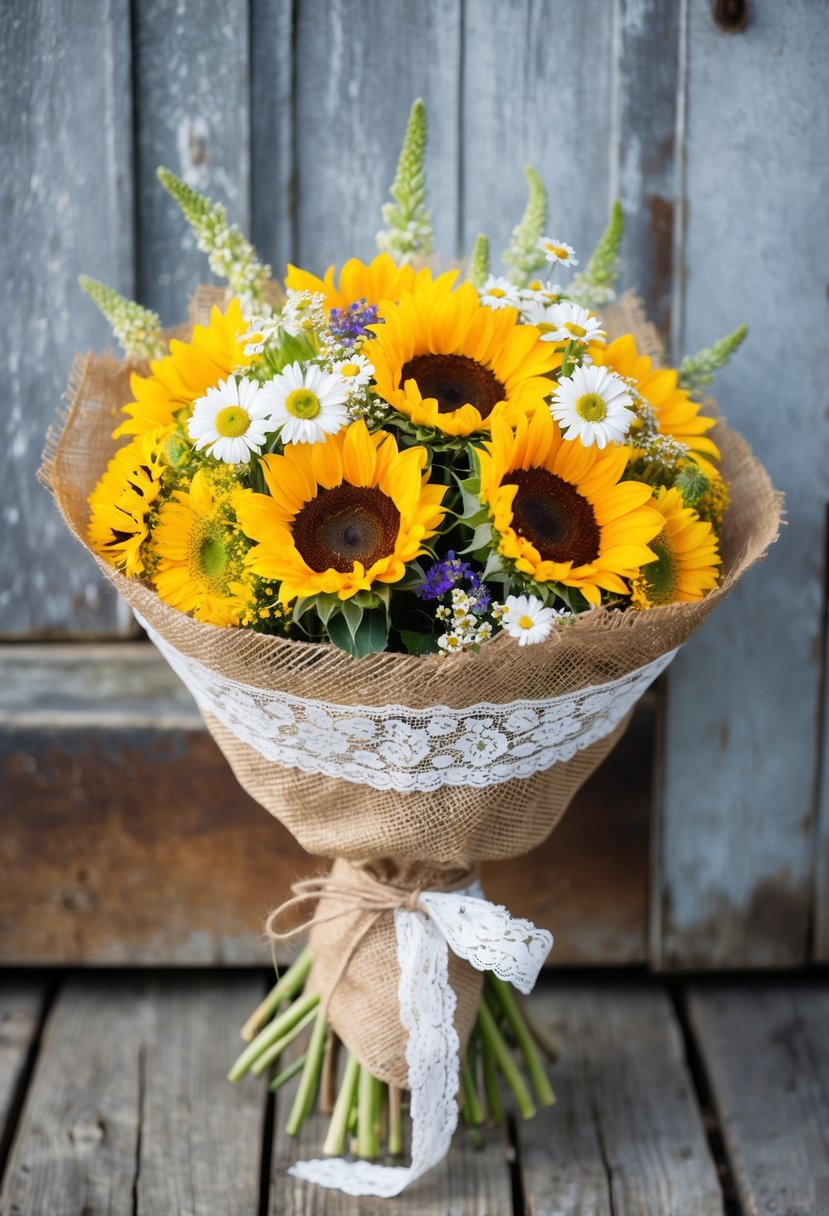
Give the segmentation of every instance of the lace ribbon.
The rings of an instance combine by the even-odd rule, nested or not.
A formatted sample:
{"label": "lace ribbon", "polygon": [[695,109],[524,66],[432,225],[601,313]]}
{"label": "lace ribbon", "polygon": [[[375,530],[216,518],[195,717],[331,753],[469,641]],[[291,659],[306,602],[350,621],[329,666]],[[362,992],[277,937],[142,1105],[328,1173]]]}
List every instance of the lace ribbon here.
{"label": "lace ribbon", "polygon": [[552,935],[526,920],[514,920],[504,907],[487,902],[477,882],[458,892],[424,891],[418,894],[418,910],[399,905],[394,911],[400,979],[398,993],[401,1020],[408,1033],[406,1054],[412,1125],[412,1155],[409,1167],[386,1166],[366,1161],[349,1162],[338,1158],[296,1162],[288,1171],[294,1177],[356,1196],[394,1197],[439,1162],[447,1152],[458,1121],[459,1039],[454,1024],[456,998],[448,979],[448,949],[481,971],[490,970],[528,995],[552,946]]}

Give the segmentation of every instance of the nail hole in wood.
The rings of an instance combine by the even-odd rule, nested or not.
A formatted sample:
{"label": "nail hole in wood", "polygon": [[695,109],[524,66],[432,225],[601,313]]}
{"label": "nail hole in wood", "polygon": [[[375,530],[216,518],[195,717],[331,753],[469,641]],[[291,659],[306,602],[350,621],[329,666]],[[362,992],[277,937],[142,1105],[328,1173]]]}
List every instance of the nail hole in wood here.
{"label": "nail hole in wood", "polygon": [[725,32],[734,33],[742,31],[747,25],[749,18],[749,5],[748,0],[714,0],[713,9],[714,20],[718,27]]}

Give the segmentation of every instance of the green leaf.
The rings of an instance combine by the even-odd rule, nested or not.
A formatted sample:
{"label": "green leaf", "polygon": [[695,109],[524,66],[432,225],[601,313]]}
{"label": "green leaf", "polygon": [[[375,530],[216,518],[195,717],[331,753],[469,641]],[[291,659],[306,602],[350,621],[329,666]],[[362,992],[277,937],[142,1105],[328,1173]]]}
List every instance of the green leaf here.
{"label": "green leaf", "polygon": [[334,645],[355,657],[360,658],[370,653],[382,652],[387,648],[388,638],[388,628],[385,611],[380,609],[363,612],[361,622],[353,636],[344,615],[340,613],[330,617],[327,628],[329,638]]}
{"label": "green leaf", "polygon": [[476,553],[482,550],[487,550],[491,549],[493,541],[493,534],[492,525],[489,519],[484,522],[479,524],[475,527],[473,535],[468,545],[460,551],[461,555],[466,555]]}
{"label": "green leaf", "polygon": [[439,649],[436,638],[429,634],[422,634],[414,631],[401,629],[398,634],[407,652],[418,657],[430,653],[437,653]]}
{"label": "green leaf", "polygon": [[364,613],[363,607],[359,604],[355,602],[356,597],[342,601],[340,610],[342,615],[345,620],[352,638],[355,640],[357,631],[362,621]]}

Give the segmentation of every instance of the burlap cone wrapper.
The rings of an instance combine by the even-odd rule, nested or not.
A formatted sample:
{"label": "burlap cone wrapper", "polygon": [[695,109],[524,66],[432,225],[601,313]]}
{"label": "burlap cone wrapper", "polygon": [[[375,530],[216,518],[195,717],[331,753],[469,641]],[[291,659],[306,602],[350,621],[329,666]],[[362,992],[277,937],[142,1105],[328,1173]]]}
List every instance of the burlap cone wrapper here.
{"label": "burlap cone wrapper", "polygon": [[[486,703],[541,702],[614,681],[665,656],[684,642],[777,536],[782,501],[744,440],[720,421],[712,435],[722,451],[722,473],[731,486],[733,502],[722,530],[723,578],[720,587],[700,601],[641,612],[598,610],[582,615],[542,644],[522,648],[503,633],[484,645],[479,654],[421,657],[385,653],[356,660],[330,645],[313,644],[201,624],[163,603],[149,586],[128,579],[97,559],[106,577],[159,639],[223,680],[333,706],[460,710]],[[405,888],[440,889],[472,873],[478,862],[524,854],[543,841],[560,819],[572,798],[624,732],[626,718],[606,735],[542,772],[481,787],[459,784],[402,792],[282,765],[261,754],[208,712],[206,722],[243,787],[293,833],[308,853],[339,858]],[[358,929],[362,934],[346,970],[330,994],[329,1021],[347,1046],[380,1080],[406,1087],[405,1033],[397,1015],[397,965],[393,916],[378,917],[366,933],[354,909],[313,928],[313,983],[325,994]],[[70,384],[70,406],[62,426],[50,437],[42,474],[71,530],[84,544],[88,518],[87,499],[119,443],[110,438],[130,397],[128,366],[93,355],[77,360]],[[640,349],[661,363],[660,339],[634,299],[626,296],[604,314],[609,337],[632,331]],[[452,955],[450,977],[458,998],[456,1025],[462,1045],[467,1039],[480,995],[481,975]],[[202,288],[195,299],[193,320],[203,321],[218,293]],[[336,910],[336,900],[322,899],[319,914]]]}

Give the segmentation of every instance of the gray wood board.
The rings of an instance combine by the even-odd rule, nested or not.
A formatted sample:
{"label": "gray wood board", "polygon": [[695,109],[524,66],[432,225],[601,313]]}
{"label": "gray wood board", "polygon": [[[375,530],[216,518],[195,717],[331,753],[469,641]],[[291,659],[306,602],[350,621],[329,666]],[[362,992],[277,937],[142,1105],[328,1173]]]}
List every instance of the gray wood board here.
{"label": "gray wood board", "polygon": [[519,1127],[520,1161],[527,1208],[536,1216],[558,1216],[562,1213],[596,1216],[712,1216],[723,1211],[721,1193],[686,1064],[680,1031],[667,995],[656,983],[593,980],[589,983],[554,977],[532,995],[529,1003],[536,1020],[559,1040],[561,1055],[551,1073],[558,1105]]}
{"label": "gray wood board", "polygon": [[0,1205],[3,1215],[36,1216],[84,1211],[89,1216],[137,1216],[185,1211],[195,1216],[229,1216],[257,1210],[264,1104],[262,1093],[230,1087],[224,1076],[237,1050],[237,1028],[263,994],[259,978],[191,977],[150,981],[132,977],[91,975],[68,980],[50,1015],[6,1172]]}
{"label": "gray wood board", "polygon": [[[466,6],[463,49],[463,136],[461,144],[462,217],[461,253],[468,256],[477,233],[483,231],[490,237],[493,273],[501,273],[500,256],[523,213],[527,195],[522,169],[528,163],[537,169],[549,190],[549,235],[572,244],[582,265],[607,222],[611,192],[608,149],[611,137],[611,105],[615,84],[614,20],[608,0],[563,0],[554,6],[533,0],[515,0],[507,5],[485,0]],[[569,281],[569,270],[550,276],[563,283]]]}
{"label": "gray wood board", "polygon": [[77,285],[77,275],[86,272],[129,294],[133,290],[129,6],[126,0],[94,0],[81,6],[64,3],[3,4],[0,10],[0,36],[4,65],[0,81],[0,158],[3,164],[2,187],[3,240],[0,244],[0,280],[5,286],[0,305],[0,327],[7,356],[2,411],[5,460],[0,496],[0,635],[124,632],[128,621],[90,559],[71,541],[49,495],[35,482],[47,428],[57,418],[75,350],[111,345],[108,327]]}
{"label": "gray wood board", "polygon": [[691,1025],[706,1069],[728,1155],[745,1215],[823,1216],[829,1209],[829,979],[817,977],[803,980],[781,979],[696,984],[691,988],[688,1002]]}
{"label": "gray wood board", "polygon": [[271,265],[275,278],[282,279],[286,263],[294,257],[296,223],[294,160],[295,73],[303,68],[293,60],[294,12],[296,6],[292,0],[255,0],[251,8],[251,167],[251,238],[261,258]]}
{"label": "gray wood board", "polygon": [[183,0],[172,6],[164,0],[137,0],[134,6],[136,169],[136,201],[139,234],[137,290],[141,301],[159,312],[165,324],[176,324],[187,318],[189,297],[199,283],[216,281],[208,270],[206,255],[197,249],[193,233],[175,203],[155,178],[159,164],[169,168],[194,188],[226,206],[229,219],[250,235],[250,82],[247,4],[242,0]]}
{"label": "gray wood board", "polygon": [[13,975],[4,979],[0,997],[0,1145],[5,1144],[11,1129],[8,1125],[13,1116],[23,1078],[41,1018],[47,988],[42,980],[21,978]]}
{"label": "gray wood board", "polygon": [[[829,110],[814,104],[814,81],[821,77],[829,50],[827,6],[800,1],[784,6],[756,5],[744,32],[725,36],[715,25],[708,4],[689,5],[684,150],[687,211],[682,267],[677,267],[676,352],[696,350],[745,321],[752,331],[744,348],[716,380],[715,391],[727,419],[746,436],[787,498],[788,527],[762,567],[754,569],[679,656],[669,673],[665,795],[661,852],[661,926],[655,936],[653,956],[667,966],[786,965],[806,959],[813,897],[819,694],[821,681],[826,482],[825,442],[826,384],[818,351],[825,343],[828,242],[825,203],[829,161]],[[771,300],[796,340],[794,351],[784,355],[784,339],[770,336]]]}
{"label": "gray wood board", "polygon": [[352,256],[368,259],[376,254],[375,235],[382,225],[380,205],[388,199],[411,103],[419,96],[425,99],[430,119],[427,172],[437,248],[447,257],[454,256],[457,237],[458,126],[461,16],[459,0],[422,0],[416,5],[389,4],[384,0],[363,0],[357,5],[344,0],[330,0],[326,5],[299,2],[295,35],[295,147],[297,242],[294,254],[302,266],[317,273]]}

